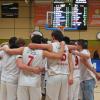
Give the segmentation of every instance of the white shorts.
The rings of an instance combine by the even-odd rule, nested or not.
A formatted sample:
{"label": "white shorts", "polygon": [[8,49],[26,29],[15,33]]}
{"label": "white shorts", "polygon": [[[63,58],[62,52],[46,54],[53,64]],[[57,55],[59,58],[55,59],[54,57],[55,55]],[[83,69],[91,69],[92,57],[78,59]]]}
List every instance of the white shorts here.
{"label": "white shorts", "polygon": [[80,85],[80,78],[74,78],[73,83],[70,87],[69,85],[69,100],[78,100],[79,93]]}
{"label": "white shorts", "polygon": [[41,93],[41,87],[37,87],[27,86],[18,86],[18,94],[17,92],[18,96],[18,100],[41,100],[41,96],[42,98]]}
{"label": "white shorts", "polygon": [[46,100],[68,100],[68,76],[66,75],[54,75],[56,76],[52,76],[48,77],[46,87]]}
{"label": "white shorts", "polygon": [[1,82],[1,100],[17,100],[17,84],[14,84],[6,82]]}

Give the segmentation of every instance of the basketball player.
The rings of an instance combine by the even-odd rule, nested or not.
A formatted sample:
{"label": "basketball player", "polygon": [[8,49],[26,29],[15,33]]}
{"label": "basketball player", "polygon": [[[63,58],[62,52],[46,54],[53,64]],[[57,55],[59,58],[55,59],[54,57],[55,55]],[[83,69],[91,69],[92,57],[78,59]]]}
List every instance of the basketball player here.
{"label": "basketball player", "polygon": [[[1,78],[2,66],[2,57],[0,57],[0,100],[1,100]],[[0,51],[0,56],[3,52],[4,51]]]}
{"label": "basketball player", "polygon": [[[2,57],[0,57],[0,100],[1,100],[1,78],[2,66]],[[5,43],[0,44],[0,47],[7,46],[8,48],[8,42],[3,42]],[[0,55],[2,55],[4,51],[1,50],[0,53]]]}
{"label": "basketball player", "polygon": [[[80,60],[79,56],[75,55],[72,54],[72,62],[74,67],[73,74],[73,84],[71,85],[69,85],[69,100],[78,100],[79,91],[80,87],[80,70],[79,66],[80,64]],[[74,44],[76,43],[72,43],[70,44]],[[71,54],[71,51],[70,52]]]}
{"label": "basketball player", "polygon": [[[74,67],[73,68],[73,85],[72,83],[71,85],[69,81],[69,91],[67,92],[69,92],[68,96],[70,97],[68,97],[69,99],[70,100],[78,100],[78,96],[80,84],[80,73],[79,66],[80,60],[78,56],[72,54],[71,51],[73,50],[69,50],[69,53],[72,57],[72,63]],[[71,41],[70,42],[70,38],[66,36],[64,38],[65,42],[67,45],[72,44],[70,45],[75,45],[75,43]]]}
{"label": "basketball player", "polygon": [[[41,75],[39,74],[34,74],[34,73],[30,75],[29,73],[25,73],[22,71],[21,71],[19,79],[18,95],[18,100],[41,100]],[[12,49],[8,49],[8,51],[7,50],[6,48],[6,52],[9,52],[11,55],[11,53],[14,54],[23,54],[23,62],[20,59],[17,63],[18,66],[22,66],[23,65],[22,63],[24,62],[26,64],[29,66],[40,66],[42,65],[43,57],[55,58],[61,58],[64,50],[64,48],[63,43],[60,50],[57,54],[55,53],[51,53],[46,51],[40,50],[32,50],[27,47],[16,49],[10,50]],[[38,35],[36,35],[32,37],[32,42],[35,43],[41,43],[41,37]]]}
{"label": "basketball player", "polygon": [[87,50],[88,46],[86,42],[84,41],[86,40],[82,40],[82,39],[78,41],[79,48],[80,52],[75,52],[77,51],[73,52],[73,53],[79,56],[80,56],[81,60],[80,67],[81,84],[82,96],[82,100],[94,100],[94,92],[95,82],[93,72],[95,74],[98,79],[98,76],[100,79],[100,76],[99,76],[98,75],[95,71],[92,66],[93,66],[91,62],[90,53],[88,49]]}
{"label": "basketball player", "polygon": [[[71,58],[67,56],[69,55],[68,51],[68,48],[66,44],[65,49],[65,51],[63,55],[63,58],[59,60],[50,59],[46,59],[48,60],[47,65],[47,71],[48,75],[46,87],[46,100],[68,100],[68,83],[69,67],[69,63],[71,67]],[[53,43],[49,44],[43,44],[43,46],[41,45],[37,45],[37,47],[38,47],[50,50],[54,52],[58,52],[60,47],[60,42],[63,41],[63,36],[60,30],[55,30],[57,31],[53,31],[52,34],[51,33]],[[30,47],[33,48],[34,48],[35,45],[36,47],[36,44],[30,44]],[[72,79],[72,71],[69,78]],[[70,64],[68,61],[69,58]]]}
{"label": "basketball player", "polygon": [[[5,52],[3,51],[0,55],[2,58],[2,66],[1,81],[1,100],[16,100],[17,98],[17,88],[18,80],[19,70],[16,66],[16,55],[9,55]],[[11,49],[15,48],[19,48],[18,47],[16,43],[17,38],[15,37],[11,37],[9,40],[9,48],[13,48]],[[8,49],[8,46],[7,47]]]}

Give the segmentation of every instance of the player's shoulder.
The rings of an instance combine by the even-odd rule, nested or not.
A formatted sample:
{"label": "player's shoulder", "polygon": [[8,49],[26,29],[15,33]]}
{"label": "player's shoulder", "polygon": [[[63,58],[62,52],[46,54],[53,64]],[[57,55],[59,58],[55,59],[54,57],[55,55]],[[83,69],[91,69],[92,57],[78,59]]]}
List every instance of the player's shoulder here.
{"label": "player's shoulder", "polygon": [[60,45],[60,42],[57,41],[55,42],[50,43],[53,45]]}
{"label": "player's shoulder", "polygon": [[30,51],[33,50],[28,47],[24,47],[24,52],[26,51]]}
{"label": "player's shoulder", "polygon": [[84,49],[80,52],[83,53],[89,54],[90,53],[88,49]]}

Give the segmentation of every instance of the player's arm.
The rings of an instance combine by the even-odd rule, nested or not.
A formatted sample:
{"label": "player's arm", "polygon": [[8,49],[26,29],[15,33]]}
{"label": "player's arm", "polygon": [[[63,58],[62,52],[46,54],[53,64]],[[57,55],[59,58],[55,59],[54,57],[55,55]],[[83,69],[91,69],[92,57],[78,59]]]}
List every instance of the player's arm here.
{"label": "player's arm", "polygon": [[78,51],[72,51],[72,53],[79,56],[83,58],[88,59],[90,58],[90,53],[86,54],[84,54]]}
{"label": "player's arm", "polygon": [[93,72],[97,79],[98,80],[100,80],[100,76],[96,71],[91,65],[91,63],[90,65],[86,59],[81,59],[81,61],[89,70]]}
{"label": "player's arm", "polygon": [[65,46],[65,45],[62,41],[61,46],[59,52],[55,53],[53,52],[49,52],[44,50],[43,52],[43,56],[46,57],[54,59],[61,59],[63,55]]}
{"label": "player's arm", "polygon": [[21,47],[19,48],[14,49],[6,48],[2,49],[9,54],[12,55],[19,55],[17,54],[22,55],[24,48],[25,47]]}
{"label": "player's arm", "polygon": [[68,49],[71,50],[77,50],[79,48],[77,46],[73,45],[67,45]]}
{"label": "player's arm", "polygon": [[35,66],[37,67],[28,66],[27,64],[24,64],[22,58],[17,58],[16,63],[17,65],[21,70],[31,72],[36,74],[40,74],[41,72],[45,71],[45,68],[41,67],[43,68],[39,67]]}
{"label": "player's arm", "polygon": [[69,85],[72,85],[73,83],[73,73],[74,67],[73,69],[74,66],[72,60],[72,53],[68,53],[68,57],[69,69],[70,72],[69,77],[69,82],[68,80]]}
{"label": "player's arm", "polygon": [[52,51],[52,45],[50,44],[40,44],[30,43],[28,46],[29,48],[34,49],[41,49],[45,50]]}

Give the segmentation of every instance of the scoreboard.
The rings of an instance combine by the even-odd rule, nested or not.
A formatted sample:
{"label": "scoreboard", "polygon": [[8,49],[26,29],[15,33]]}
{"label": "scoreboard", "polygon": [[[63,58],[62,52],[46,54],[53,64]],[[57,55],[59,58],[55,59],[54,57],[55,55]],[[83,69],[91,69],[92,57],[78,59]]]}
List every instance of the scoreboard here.
{"label": "scoreboard", "polygon": [[72,29],[76,28],[76,30],[86,30],[87,28],[87,0],[54,0],[53,3],[53,11],[54,13],[52,21],[53,25],[54,28],[55,26],[55,28],[59,26],[65,26],[65,28],[69,28]]}

